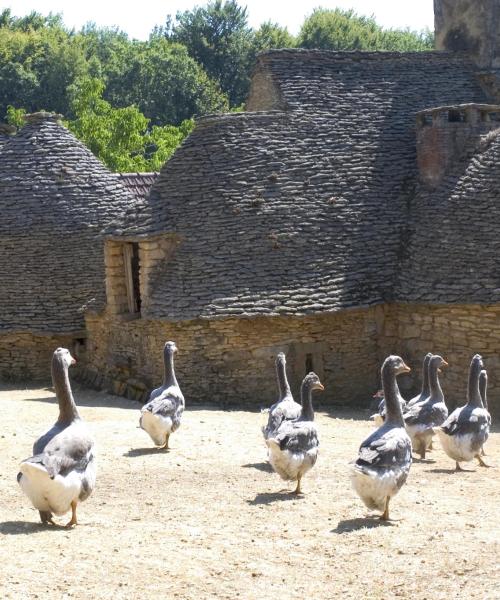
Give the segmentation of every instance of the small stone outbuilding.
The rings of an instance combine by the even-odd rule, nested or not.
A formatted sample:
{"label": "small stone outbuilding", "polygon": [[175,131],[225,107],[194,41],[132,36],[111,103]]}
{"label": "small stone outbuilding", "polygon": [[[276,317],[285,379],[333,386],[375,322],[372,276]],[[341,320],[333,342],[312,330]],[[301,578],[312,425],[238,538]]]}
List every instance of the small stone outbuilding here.
{"label": "small stone outbuilding", "polygon": [[59,344],[69,347],[84,361],[86,332],[83,313],[88,306],[104,301],[105,293],[102,230],[136,200],[113,173],[109,172],[60,122],[60,116],[49,113],[35,113],[26,117],[26,125],[4,142],[0,151],[0,304],[0,375],[3,379],[18,378],[25,379],[50,377],[50,355]]}

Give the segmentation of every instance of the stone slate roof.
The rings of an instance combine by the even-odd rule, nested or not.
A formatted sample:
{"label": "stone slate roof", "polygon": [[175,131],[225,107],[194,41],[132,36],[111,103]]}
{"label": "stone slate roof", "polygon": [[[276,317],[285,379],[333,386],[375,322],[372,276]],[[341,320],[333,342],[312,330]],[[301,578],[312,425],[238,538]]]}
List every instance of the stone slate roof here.
{"label": "stone slate roof", "polygon": [[409,223],[409,243],[401,271],[398,295],[401,300],[434,303],[486,303],[491,304],[500,302],[500,265],[498,259],[499,249],[500,213],[500,130],[497,129],[484,136],[480,142],[476,153],[459,161],[447,175],[441,185],[435,189],[421,188],[411,209]]}
{"label": "stone slate roof", "polygon": [[89,150],[58,122],[57,116],[38,113],[29,117],[26,125],[5,143],[0,154],[0,243],[0,331],[19,330],[62,332],[84,330],[82,307],[94,301],[102,301],[105,295],[103,246],[101,229],[136,200],[95,157]]}
{"label": "stone slate roof", "polygon": [[2,147],[16,131],[16,128],[10,125],[4,123],[0,123],[0,152]]}
{"label": "stone slate roof", "polygon": [[134,173],[118,173],[116,174],[121,184],[129,190],[138,200],[142,201],[146,199],[150,191],[152,186],[158,177],[159,173],[155,172],[136,172]]}
{"label": "stone slate roof", "polygon": [[173,320],[220,317],[289,314],[299,315],[365,306],[393,299],[399,263],[402,256],[408,206],[414,194],[416,182],[415,112],[434,106],[487,100],[475,77],[472,66],[466,59],[445,53],[343,53],[286,49],[261,55],[256,71],[274,83],[278,100],[269,104],[277,110],[203,118],[162,170],[145,207],[127,214],[115,230],[114,235],[149,236],[164,233],[175,234],[179,241],[176,252],[158,269],[152,282],[148,316]]}

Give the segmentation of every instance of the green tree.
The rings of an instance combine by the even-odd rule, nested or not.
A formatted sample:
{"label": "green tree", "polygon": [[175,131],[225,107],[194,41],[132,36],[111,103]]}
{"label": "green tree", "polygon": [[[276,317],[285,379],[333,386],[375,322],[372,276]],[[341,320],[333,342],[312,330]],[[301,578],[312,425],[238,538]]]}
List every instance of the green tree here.
{"label": "green tree", "polygon": [[353,10],[344,11],[340,9],[329,10],[318,8],[304,21],[298,37],[299,46],[306,48],[314,48],[334,50],[376,50],[399,51],[412,51],[431,50],[433,46],[433,36],[429,31],[417,32],[407,30],[386,30],[376,23],[373,17],[358,16]]}
{"label": "green tree", "polygon": [[230,105],[237,106],[245,100],[249,85],[249,72],[253,56],[253,32],[248,25],[247,10],[237,4],[236,0],[211,0],[205,7],[196,7],[190,11],[178,12],[174,22],[170,17],[163,31],[167,39],[183,44],[190,54],[204,69],[209,77],[217,81],[222,89],[228,96]]}
{"label": "green tree", "polygon": [[286,27],[282,27],[275,23],[269,21],[262,24],[258,30],[254,32],[253,47],[254,53],[256,53],[270,49],[291,48],[295,47],[297,44],[297,40],[291,35]]}
{"label": "green tree", "polygon": [[68,128],[111,170],[120,172],[149,171],[158,170],[171,155],[193,127],[193,120],[185,121],[178,127],[168,125],[163,127],[153,126],[150,132],[148,129],[149,121],[135,105],[116,109],[102,97],[105,87],[104,81],[94,78],[86,78],[77,82],[71,87],[72,109],[76,118],[67,122]]}
{"label": "green tree", "polygon": [[199,115],[228,110],[228,99],[221,91],[217,83],[210,79],[197,62],[190,57],[185,47],[179,44],[170,42],[164,38],[153,38],[149,42],[136,44],[119,82],[110,82],[111,91],[107,96],[115,105],[134,104],[157,126],[167,123],[177,125],[195,115]]}

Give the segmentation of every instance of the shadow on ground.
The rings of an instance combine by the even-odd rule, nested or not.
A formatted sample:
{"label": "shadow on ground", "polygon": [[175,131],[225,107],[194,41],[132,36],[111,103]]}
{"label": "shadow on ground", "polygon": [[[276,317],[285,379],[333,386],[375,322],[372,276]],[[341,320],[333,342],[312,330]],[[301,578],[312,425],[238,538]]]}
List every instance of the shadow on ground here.
{"label": "shadow on ground", "polygon": [[28,535],[43,532],[50,530],[55,531],[61,531],[68,532],[67,528],[60,526],[56,526],[44,524],[37,522],[15,521],[6,521],[0,524],[0,533],[4,535]]}
{"label": "shadow on ground", "polygon": [[257,463],[250,463],[242,465],[242,468],[252,468],[256,469],[260,471],[271,473],[273,472],[273,470],[270,464],[266,462],[261,462]]}
{"label": "shadow on ground", "polygon": [[166,449],[154,447],[150,447],[146,448],[134,448],[129,450],[122,455],[128,457],[137,457],[154,454],[168,454],[168,450]]}
{"label": "shadow on ground", "polygon": [[300,500],[303,496],[298,496],[291,492],[274,492],[272,493],[261,493],[257,494],[253,500],[247,500],[247,504],[252,505],[267,505],[276,502],[291,501],[299,499]]}
{"label": "shadow on ground", "polygon": [[364,528],[368,529],[382,527],[389,527],[394,526],[394,522],[390,521],[384,521],[376,517],[367,517],[363,518],[359,518],[343,520],[340,520],[336,528],[332,530],[332,533],[342,534],[359,530]]}

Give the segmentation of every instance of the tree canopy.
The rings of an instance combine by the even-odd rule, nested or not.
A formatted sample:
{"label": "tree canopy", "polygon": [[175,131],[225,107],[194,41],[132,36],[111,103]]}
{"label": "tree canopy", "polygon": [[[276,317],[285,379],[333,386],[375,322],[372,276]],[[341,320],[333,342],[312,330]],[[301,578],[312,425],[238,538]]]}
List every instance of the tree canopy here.
{"label": "tree canopy", "polygon": [[141,170],[158,169],[192,128],[193,117],[214,112],[241,109],[248,92],[251,70],[258,52],[273,48],[299,47],[338,50],[385,50],[416,51],[430,49],[434,40],[429,32],[384,29],[371,17],[360,16],[352,11],[317,9],[305,19],[297,38],[277,23],[265,22],[256,30],[249,26],[247,8],[235,0],[209,0],[207,4],[169,17],[165,24],[155,27],[147,41],[134,40],[117,28],[103,28],[90,23],[78,31],[65,28],[62,15],[31,13],[23,17],[14,17],[9,8],[0,12],[0,113],[11,122],[22,122],[22,112],[31,112],[43,109],[64,114],[70,128],[112,170]]}

